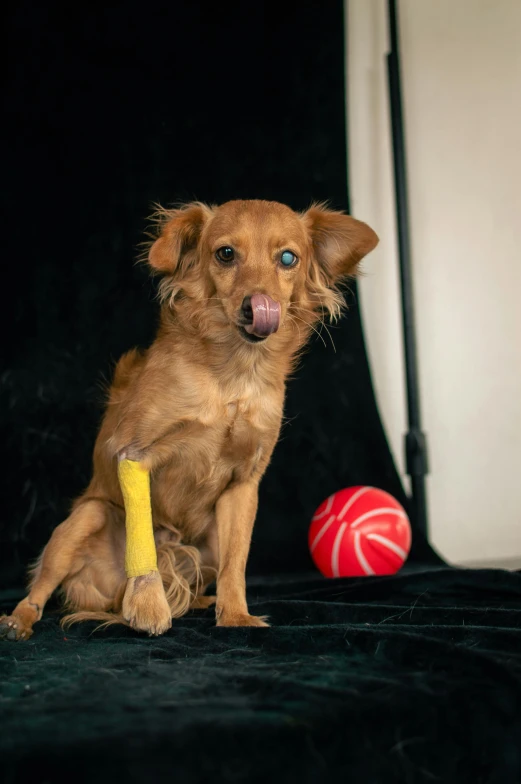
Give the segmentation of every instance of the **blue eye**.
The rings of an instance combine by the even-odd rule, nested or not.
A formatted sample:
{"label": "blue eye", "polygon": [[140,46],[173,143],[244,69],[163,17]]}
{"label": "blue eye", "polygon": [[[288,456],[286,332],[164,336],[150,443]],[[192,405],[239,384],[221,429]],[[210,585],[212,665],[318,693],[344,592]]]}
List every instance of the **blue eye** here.
{"label": "blue eye", "polygon": [[292,251],[286,250],[282,252],[280,259],[282,265],[286,267],[290,267],[295,265],[298,260],[296,255]]}

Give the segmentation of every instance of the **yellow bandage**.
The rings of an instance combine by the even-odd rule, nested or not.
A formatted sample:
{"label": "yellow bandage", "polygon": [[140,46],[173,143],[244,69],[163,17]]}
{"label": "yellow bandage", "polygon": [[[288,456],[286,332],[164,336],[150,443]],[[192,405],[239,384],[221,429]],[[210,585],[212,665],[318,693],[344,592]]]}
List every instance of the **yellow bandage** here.
{"label": "yellow bandage", "polygon": [[143,575],[157,569],[157,557],[153,529],[150,495],[150,478],[148,470],[142,468],[140,463],[125,459],[118,463],[118,473],[120,485],[123,496],[126,515],[126,540],[125,569],[128,577],[135,577]]}

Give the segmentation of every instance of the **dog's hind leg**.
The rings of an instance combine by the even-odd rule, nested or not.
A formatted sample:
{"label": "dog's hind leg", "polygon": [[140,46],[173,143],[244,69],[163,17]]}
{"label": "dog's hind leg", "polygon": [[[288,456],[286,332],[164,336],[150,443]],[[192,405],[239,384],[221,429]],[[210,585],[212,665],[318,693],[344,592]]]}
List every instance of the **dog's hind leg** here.
{"label": "dog's hind leg", "polygon": [[201,609],[206,609],[216,603],[216,595],[205,595],[206,590],[216,579],[218,564],[218,543],[215,519],[209,528],[204,541],[199,547],[200,551],[201,569],[202,583],[199,588],[190,605],[190,609],[194,610]]}
{"label": "dog's hind leg", "polygon": [[80,502],[67,519],[56,528],[32,572],[29,593],[16,607],[10,616],[0,616],[0,638],[17,641],[31,637],[33,624],[41,619],[44,607],[54,590],[69,576],[82,568],[84,562],[79,551],[87,538],[101,529],[107,520],[107,511],[105,502],[91,499]]}

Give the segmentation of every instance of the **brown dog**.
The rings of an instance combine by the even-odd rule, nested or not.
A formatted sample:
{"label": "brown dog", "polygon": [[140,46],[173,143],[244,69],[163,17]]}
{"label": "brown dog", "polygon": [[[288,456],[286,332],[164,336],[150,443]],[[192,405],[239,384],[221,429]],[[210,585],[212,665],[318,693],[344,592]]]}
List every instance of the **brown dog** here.
{"label": "brown dog", "polygon": [[[378,244],[376,235],[366,224],[317,204],[301,215],[279,203],[256,200],[228,202],[217,208],[194,202],[179,209],[159,211],[160,234],[149,251],[149,264],[161,276],[162,319],[155,341],[146,352],[130,351],[117,364],[104,419],[95,445],[93,478],[83,495],[74,503],[71,515],[56,529],[32,571],[29,594],[10,615],[0,618],[0,635],[12,640],[27,639],[53,591],[60,586],[71,614],[64,622],[94,618],[107,622],[129,623],[134,629],[160,635],[191,607],[206,607],[215,601],[218,626],[265,626],[264,620],[249,614],[245,594],[245,571],[257,506],[258,487],[278,438],[283,409],[286,378],[314,326],[323,316],[338,317],[343,301],[337,285],[355,271],[357,263]],[[127,579],[124,566],[125,515],[117,468],[119,459],[136,460],[150,472],[152,512],[159,570]],[[217,575],[217,597],[204,596],[204,590]]]}

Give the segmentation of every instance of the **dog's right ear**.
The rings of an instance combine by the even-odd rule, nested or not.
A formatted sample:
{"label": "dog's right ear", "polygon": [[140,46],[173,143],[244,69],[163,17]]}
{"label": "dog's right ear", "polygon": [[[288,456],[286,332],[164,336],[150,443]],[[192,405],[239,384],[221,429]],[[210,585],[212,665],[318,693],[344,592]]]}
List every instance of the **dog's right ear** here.
{"label": "dog's right ear", "polygon": [[183,277],[195,260],[197,247],[202,230],[213,214],[212,209],[203,203],[193,202],[176,209],[170,210],[159,209],[156,215],[162,227],[160,236],[151,246],[148,257],[149,264],[154,270],[160,273],[177,277]]}

